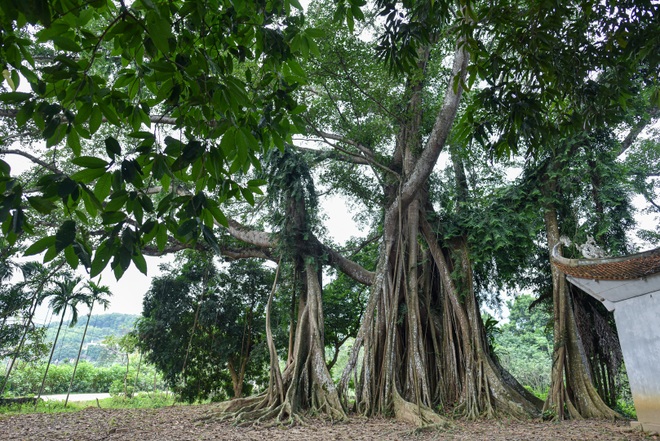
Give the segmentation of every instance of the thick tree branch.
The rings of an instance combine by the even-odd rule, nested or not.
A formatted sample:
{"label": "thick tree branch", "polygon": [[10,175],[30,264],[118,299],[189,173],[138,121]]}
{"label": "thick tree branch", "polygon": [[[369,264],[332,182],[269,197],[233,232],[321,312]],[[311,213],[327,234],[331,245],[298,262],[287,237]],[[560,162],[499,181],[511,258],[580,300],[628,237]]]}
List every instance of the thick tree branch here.
{"label": "thick tree branch", "polygon": [[322,138],[323,141],[336,148],[334,144],[327,141],[332,140],[344,143],[350,145],[354,147],[364,155],[369,160],[374,160],[374,155],[371,149],[359,143],[345,137],[313,128],[315,134]]}
{"label": "thick tree branch", "polygon": [[405,182],[401,191],[400,202],[402,208],[407,206],[427,180],[430,175],[445,144],[454,121],[463,90],[462,86],[466,73],[469,57],[466,46],[463,41],[459,41],[454,60],[451,77],[447,88],[442,110],[438,115],[431,133],[425,147],[416,163],[411,175]]}
{"label": "thick tree branch", "polygon": [[15,155],[22,156],[39,165],[55,173],[61,173],[53,164],[50,164],[28,153],[21,150],[13,149],[4,149],[0,148],[0,155]]}
{"label": "thick tree branch", "polygon": [[324,252],[328,255],[331,265],[335,266],[345,274],[360,283],[367,285],[371,285],[374,283],[375,273],[367,270],[358,264],[344,257],[336,251],[327,246],[321,244]]}
{"label": "thick tree branch", "polygon": [[[229,247],[225,248],[221,246],[221,256],[233,260],[252,258],[257,258],[269,260],[276,262],[277,258],[273,257],[268,251],[255,248],[249,248],[241,249]],[[154,256],[161,256],[173,253],[187,249],[193,249],[201,251],[208,251],[208,247],[202,243],[188,244],[177,242],[165,248],[161,251],[155,245],[148,245],[142,248],[143,255]]]}
{"label": "thick tree branch", "polygon": [[654,120],[660,116],[660,109],[656,107],[650,111],[648,116],[641,119],[630,131],[626,137],[622,142],[616,155],[618,157],[627,151],[637,138],[644,129]]}
{"label": "thick tree branch", "polygon": [[236,221],[229,218],[227,231],[235,238],[249,244],[262,248],[274,248],[277,244],[277,240],[272,234],[265,232],[256,230],[252,230]]}
{"label": "thick tree branch", "polygon": [[462,93],[462,86],[466,73],[469,57],[466,45],[463,40],[458,40],[450,79],[446,92],[442,109],[438,115],[431,133],[421,154],[417,160],[411,173],[404,183],[397,198],[387,211],[385,224],[393,224],[386,220],[398,215],[399,211],[407,207],[428,179],[446,142],[455,118]]}
{"label": "thick tree branch", "polygon": [[294,148],[300,151],[314,155],[317,162],[321,162],[329,159],[344,162],[351,164],[365,165],[369,165],[368,161],[362,157],[351,154],[343,154],[339,149],[327,150],[316,149],[293,145]]}

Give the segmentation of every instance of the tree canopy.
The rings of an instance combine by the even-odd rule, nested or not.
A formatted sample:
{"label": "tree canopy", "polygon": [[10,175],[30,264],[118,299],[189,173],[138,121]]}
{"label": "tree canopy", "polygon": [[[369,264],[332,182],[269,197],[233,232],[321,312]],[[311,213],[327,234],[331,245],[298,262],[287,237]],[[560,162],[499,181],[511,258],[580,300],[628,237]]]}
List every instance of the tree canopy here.
{"label": "tree canopy", "polygon": [[[236,329],[256,326],[268,360],[264,393],[228,404],[236,419],[296,421],[308,410],[342,420],[351,409],[366,415],[386,415],[421,424],[443,424],[438,407],[469,418],[489,416],[615,417],[606,383],[616,374],[612,324],[605,313],[583,299],[550,263],[549,252],[564,234],[583,243],[589,236],[610,254],[632,250],[633,196],[640,193],[656,209],[657,173],[647,159],[657,157],[660,143],[648,129],[659,117],[660,6],[654,1],[548,3],[543,1],[510,2],[349,0],[312,2],[305,12],[295,0],[234,2],[219,0],[54,1],[38,0],[29,3],[5,2],[0,7],[0,61],[3,65],[3,158],[18,154],[37,166],[23,177],[12,173],[9,160],[0,159],[0,220],[5,241],[29,255],[44,253],[45,262],[64,258],[72,268],[82,263],[94,277],[109,263],[118,279],[131,264],[146,273],[144,254],[161,254],[189,248],[223,255],[227,259],[268,259],[278,264],[275,289],[248,289],[254,297],[238,295],[259,268],[233,262],[225,293],[210,261],[195,259],[155,281],[145,303],[145,332],[152,355],[174,385],[182,371],[201,376],[224,362],[233,366],[234,394],[238,396],[246,353],[226,342],[224,358],[209,348],[198,329],[232,335]],[[505,288],[532,290],[553,312],[552,368],[548,398],[543,404],[500,364],[479,308]],[[340,194],[356,206],[370,236],[341,248],[327,241],[319,224],[321,193]],[[325,350],[350,336],[355,340],[339,384],[333,383]],[[287,321],[289,339],[285,351],[276,328]],[[286,305],[288,320],[274,320],[273,305]],[[324,287],[328,265],[342,274]],[[261,318],[252,322],[236,308],[240,305]],[[194,359],[192,341],[209,350]],[[169,341],[165,323],[180,327]],[[336,307],[343,301],[352,317]],[[370,287],[367,297],[356,284]],[[188,398],[200,393],[187,388]]]}

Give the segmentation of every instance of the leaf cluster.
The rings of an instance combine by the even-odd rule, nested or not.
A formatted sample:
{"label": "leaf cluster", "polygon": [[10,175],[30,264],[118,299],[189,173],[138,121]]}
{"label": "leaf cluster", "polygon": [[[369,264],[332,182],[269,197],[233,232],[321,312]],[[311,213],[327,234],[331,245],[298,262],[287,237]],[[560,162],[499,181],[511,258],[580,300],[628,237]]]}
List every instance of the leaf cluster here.
{"label": "leaf cluster", "polygon": [[229,362],[238,368],[245,358],[248,367],[244,392],[251,388],[250,381],[260,381],[267,352],[263,347],[265,310],[266,300],[272,284],[273,272],[255,261],[237,261],[220,271],[209,258],[190,251],[180,266],[163,268],[163,274],[153,280],[144,300],[143,317],[138,323],[139,345],[145,352],[147,359],[161,371],[167,384],[189,402],[215,395],[222,397],[233,396],[230,377],[227,368]]}
{"label": "leaf cluster", "polygon": [[[21,182],[11,176],[8,164],[0,160],[0,221],[5,235],[14,243],[23,233],[33,235],[34,209],[40,216],[60,211],[66,216],[55,232],[32,245],[29,255],[46,251],[46,262],[63,253],[72,267],[81,263],[96,276],[109,262],[119,278],[131,263],[146,273],[142,249],[154,241],[161,253],[172,240],[188,243],[204,240],[211,248],[218,249],[213,226],[227,223],[219,204],[232,197],[254,203],[254,194],[261,194],[258,182],[239,183],[236,177],[261,166],[259,156],[274,146],[282,148],[296,127],[294,111],[298,106],[292,94],[306,78],[298,60],[307,56],[319,34],[305,27],[304,19],[292,10],[301,6],[289,0],[271,2],[181,1],[140,0],[127,5],[103,0],[55,2],[38,0],[35,8],[5,1],[0,9],[2,25],[0,63],[6,67],[6,81],[14,90],[0,94],[0,100],[11,108],[19,125],[35,124],[50,149],[66,144],[66,150],[72,153],[74,171],[53,170],[38,181],[36,195],[27,197]],[[103,125],[109,125],[114,132],[103,137],[101,147],[87,152]],[[44,59],[32,56],[44,45],[52,48],[52,56]],[[176,131],[161,139],[158,127],[165,122]],[[152,197],[157,186],[161,189],[161,199],[156,204]],[[20,77],[25,79],[29,91],[18,90]]]}
{"label": "leaf cluster", "polygon": [[651,2],[607,2],[596,4],[590,1],[565,2],[560,5],[539,1],[488,3],[480,12],[475,37],[479,44],[473,52],[473,61],[469,69],[472,76],[486,82],[471,95],[468,109],[461,121],[462,136],[491,147],[494,156],[507,156],[521,152],[535,154],[559,138],[569,138],[583,131],[590,131],[621,115],[633,102],[641,84],[652,85],[657,89],[658,55],[658,5]]}

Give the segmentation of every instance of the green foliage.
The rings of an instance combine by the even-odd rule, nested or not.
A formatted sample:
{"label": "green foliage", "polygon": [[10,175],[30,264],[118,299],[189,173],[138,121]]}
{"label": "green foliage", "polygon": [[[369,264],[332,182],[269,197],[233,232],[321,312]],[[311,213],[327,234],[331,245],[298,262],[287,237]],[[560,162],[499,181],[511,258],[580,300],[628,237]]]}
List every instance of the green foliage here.
{"label": "green foliage", "polygon": [[[116,364],[109,366],[96,366],[84,360],[79,363],[73,385],[72,393],[111,393],[122,394],[124,378],[127,369],[124,365]],[[22,362],[14,370],[9,380],[6,391],[10,396],[27,396],[37,393],[46,367],[46,363],[26,363]],[[63,394],[67,392],[73,369],[73,363],[54,364],[49,367],[43,394]],[[140,368],[140,374],[138,378],[137,391],[154,391],[154,384],[157,389],[164,390],[165,386],[161,376],[157,373],[154,367],[148,364],[143,364]],[[137,374],[137,363],[130,368],[127,380],[132,389],[135,384],[135,378]],[[117,391],[115,385],[118,381],[121,385],[121,389]]]}
{"label": "green foliage", "polygon": [[313,232],[318,225],[317,211],[318,207],[318,201],[313,179],[308,165],[303,156],[288,146],[281,151],[275,149],[269,153],[263,174],[268,183],[268,194],[266,199],[271,209],[271,221],[276,227],[279,233],[279,248],[287,259],[300,259],[307,256],[314,256],[315,244],[312,240]]}
{"label": "green foliage", "polygon": [[115,408],[119,409],[128,408],[143,409],[160,408],[173,405],[177,402],[176,398],[172,393],[164,392],[146,393],[148,392],[140,392],[129,398],[122,395],[114,396],[108,399],[100,400],[100,404],[101,408]]}
{"label": "green foliage", "polygon": [[[55,228],[39,233],[45,236],[31,245],[28,255],[45,252],[45,262],[63,254],[72,267],[83,264],[95,277],[109,263],[118,278],[132,264],[146,274],[142,248],[151,243],[163,251],[169,237],[188,243],[204,240],[209,246],[215,246],[214,223],[227,224],[218,203],[233,198],[252,202],[260,184],[242,179],[252,167],[260,168],[259,157],[274,146],[282,148],[301,124],[296,115],[300,110],[293,93],[307,80],[299,60],[306,57],[317,33],[306,27],[295,1],[245,2],[188,0],[174,3],[164,0],[139,0],[126,5],[104,0],[92,2],[77,0],[63,3],[40,0],[28,7],[19,2],[3,2],[0,6],[0,63],[6,70],[7,83],[12,90],[23,77],[28,91],[2,91],[0,100],[11,108],[19,128],[36,128],[48,147],[63,149],[56,165],[40,176],[29,197],[25,190],[30,184],[11,175],[9,164],[0,161],[0,222],[4,236],[13,244],[24,234],[33,235],[36,221],[46,214],[62,213]],[[170,136],[157,136],[162,122],[172,126]],[[158,201],[149,197],[157,184],[162,190]],[[92,240],[89,233],[101,229],[102,235]]]}
{"label": "green foliage", "polygon": [[[91,317],[85,341],[82,358],[96,365],[110,365],[119,361],[119,356],[108,348],[102,341],[109,336],[121,337],[133,329],[138,316],[127,314],[111,313],[113,314],[95,314]],[[80,321],[74,327],[63,330],[54,353],[57,360],[72,360],[76,357],[85,324]],[[47,330],[47,340],[53,341],[56,330],[56,324],[51,323]]]}
{"label": "green foliage", "polygon": [[[658,90],[658,21],[650,17],[657,17],[659,6],[651,1],[605,2],[596,5],[590,2],[563,3],[559,5],[536,1],[514,3],[502,1],[482,4],[474,36],[481,42],[472,52],[471,81],[482,79],[488,84],[471,95],[468,110],[462,118],[460,131],[465,138],[490,146],[494,155],[503,156],[524,152],[535,154],[562,139],[571,138],[584,132],[589,132],[622,115],[633,106],[641,83]],[[658,106],[648,100],[647,105]]]}
{"label": "green foliage", "polygon": [[[46,268],[35,262],[27,262],[17,265],[8,258],[10,249],[2,247],[0,255],[0,359],[16,356],[25,361],[32,361],[38,359],[47,353],[45,330],[34,325],[32,318],[36,306],[43,301],[46,275]],[[22,279],[17,282],[11,283],[11,277],[17,272],[21,273]]]}
{"label": "green foliage", "polygon": [[[625,159],[623,171],[629,180],[629,184],[635,192],[643,197],[647,203],[647,207],[643,212],[647,214],[659,215],[660,211],[660,134],[656,129],[650,132],[651,137],[633,145]],[[638,231],[638,236],[643,240],[655,244],[660,243],[660,226],[656,226],[655,229],[646,229]]]}
{"label": "green foliage", "polygon": [[[339,357],[347,357],[346,343],[357,336],[368,295],[368,288],[358,283],[346,275],[340,272],[331,274],[335,278],[323,287],[323,305],[325,329],[324,340],[326,346],[327,364],[333,374],[341,374],[343,368],[340,364]],[[346,251],[352,251],[352,259],[364,267],[375,267],[378,256],[378,243],[369,243],[353,252],[353,248],[358,245],[353,240],[346,244]]]}
{"label": "green foliage", "polygon": [[34,413],[53,413],[78,412],[92,406],[99,406],[103,409],[123,409],[127,408],[140,409],[155,409],[173,405],[175,402],[175,397],[171,393],[163,392],[157,393],[140,393],[130,399],[121,396],[117,396],[96,401],[68,402],[67,407],[64,407],[64,401],[39,401],[35,409],[34,404],[29,404],[0,406],[0,415],[4,415],[8,416],[17,414]]}
{"label": "green foliage", "polygon": [[506,301],[509,312],[509,322],[500,327],[500,332],[495,333],[495,351],[501,364],[523,385],[530,387],[533,392],[537,394],[545,392],[550,384],[550,376],[551,358],[553,345],[551,331],[551,314],[543,309],[543,305],[532,306],[534,298],[529,295],[524,294],[518,296],[513,300]]}
{"label": "green foliage", "polygon": [[264,322],[266,301],[273,282],[273,272],[255,261],[240,261],[232,263],[220,273],[208,255],[190,252],[183,259],[183,263],[176,267],[163,267],[163,275],[154,279],[144,301],[143,317],[138,324],[140,344],[148,360],[161,370],[168,385],[185,400],[192,401],[214,397],[220,398],[233,396],[234,385],[227,369],[233,369],[239,374],[245,362],[245,379],[242,392],[249,393],[252,382],[261,383],[267,354],[264,339]]}

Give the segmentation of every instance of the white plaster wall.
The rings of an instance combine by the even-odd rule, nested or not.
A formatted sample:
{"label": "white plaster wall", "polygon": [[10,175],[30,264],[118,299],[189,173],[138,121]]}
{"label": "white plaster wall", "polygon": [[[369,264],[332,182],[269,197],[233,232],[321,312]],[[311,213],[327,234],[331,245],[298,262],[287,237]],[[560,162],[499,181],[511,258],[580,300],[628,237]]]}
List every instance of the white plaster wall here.
{"label": "white plaster wall", "polygon": [[616,303],[614,314],[627,371],[639,422],[660,425],[660,292],[655,292]]}

